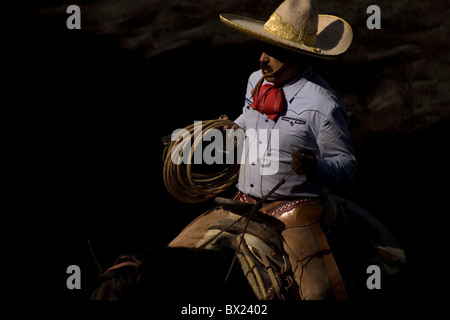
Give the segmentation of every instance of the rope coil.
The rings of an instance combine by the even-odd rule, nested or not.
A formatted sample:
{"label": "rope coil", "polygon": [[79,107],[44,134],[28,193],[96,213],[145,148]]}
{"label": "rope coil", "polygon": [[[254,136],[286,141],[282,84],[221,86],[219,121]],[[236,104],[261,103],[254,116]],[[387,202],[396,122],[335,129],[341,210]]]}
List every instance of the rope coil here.
{"label": "rope coil", "polygon": [[[205,133],[211,129],[217,129],[221,130],[225,126],[231,127],[234,123],[228,119],[205,120],[200,127],[193,124],[185,128],[189,133],[189,137],[180,138],[167,144],[164,150],[163,155],[164,164],[163,171],[163,177],[165,185],[170,194],[180,201],[187,203],[198,203],[206,201],[214,197],[228,189],[237,180],[239,173],[239,165],[235,163],[215,173],[202,173],[193,171],[193,162],[194,151],[201,141]],[[186,145],[192,143],[189,147],[190,152],[184,164],[182,161],[174,161],[173,157],[180,159],[183,155]]]}

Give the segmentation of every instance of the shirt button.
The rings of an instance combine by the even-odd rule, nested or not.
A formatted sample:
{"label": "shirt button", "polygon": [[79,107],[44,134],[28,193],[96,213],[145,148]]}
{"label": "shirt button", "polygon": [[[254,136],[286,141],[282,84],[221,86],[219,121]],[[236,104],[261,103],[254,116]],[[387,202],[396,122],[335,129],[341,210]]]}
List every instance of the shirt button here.
{"label": "shirt button", "polygon": [[254,184],[250,184],[250,187],[253,188],[254,186]]}
{"label": "shirt button", "polygon": [[265,122],[268,122],[270,120],[267,118],[266,117]]}

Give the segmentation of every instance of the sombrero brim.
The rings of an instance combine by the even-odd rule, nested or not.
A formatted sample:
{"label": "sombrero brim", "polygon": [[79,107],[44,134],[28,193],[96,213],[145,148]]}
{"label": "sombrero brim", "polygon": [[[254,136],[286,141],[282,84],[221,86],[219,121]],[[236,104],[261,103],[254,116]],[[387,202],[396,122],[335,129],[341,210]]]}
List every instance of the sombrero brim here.
{"label": "sombrero brim", "polygon": [[236,30],[262,41],[288,49],[294,51],[322,58],[334,58],[346,52],[352,42],[353,34],[351,27],[346,21],[338,17],[330,15],[319,15],[318,24],[318,31],[314,47],[312,47],[276,36],[264,30],[264,26],[265,22],[244,17],[232,14],[221,14],[220,19],[226,25]]}

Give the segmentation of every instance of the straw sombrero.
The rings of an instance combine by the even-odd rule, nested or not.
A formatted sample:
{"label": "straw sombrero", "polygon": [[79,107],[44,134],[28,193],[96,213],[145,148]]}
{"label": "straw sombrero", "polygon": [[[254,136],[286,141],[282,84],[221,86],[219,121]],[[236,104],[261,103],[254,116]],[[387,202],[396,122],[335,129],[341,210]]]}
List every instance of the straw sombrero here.
{"label": "straw sombrero", "polygon": [[262,41],[294,51],[324,58],[332,58],[343,54],[349,47],[352,41],[353,33],[349,24],[337,16],[318,14],[317,4],[315,0],[286,0],[279,6],[266,22],[252,19],[232,14],[221,14],[220,18],[223,23],[230,27],[255,38]]}

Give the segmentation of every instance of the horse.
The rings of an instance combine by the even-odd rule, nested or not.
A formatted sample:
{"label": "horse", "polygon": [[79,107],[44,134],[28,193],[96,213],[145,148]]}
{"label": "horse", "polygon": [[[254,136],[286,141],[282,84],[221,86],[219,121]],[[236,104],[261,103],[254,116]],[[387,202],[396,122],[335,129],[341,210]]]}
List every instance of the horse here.
{"label": "horse", "polygon": [[90,300],[135,300],[158,301],[182,301],[187,299],[191,301],[219,301],[223,299],[232,297],[238,301],[257,301],[243,274],[237,265],[233,268],[228,281],[224,281],[234,255],[231,250],[212,250],[178,247],[158,246],[139,253],[119,256],[114,263],[113,267],[107,270],[100,279],[100,283],[91,296]]}
{"label": "horse", "polygon": [[[243,221],[234,228],[214,228],[206,235],[201,245],[193,248],[160,246],[137,253],[118,257],[111,268],[107,270],[99,280],[99,285],[90,296],[92,300],[119,300],[184,301],[228,301],[232,299],[238,301],[277,300],[299,300],[295,293],[296,285],[284,264],[281,249],[266,239],[259,239],[252,230],[259,229],[261,224],[272,227],[275,231],[278,223],[262,214],[254,217],[248,222]],[[407,264],[405,252],[392,235],[382,223],[362,208],[349,200],[333,195],[334,200],[342,217],[341,222],[328,231],[326,235],[342,278],[348,298],[352,300],[381,298],[395,295],[395,281],[399,282],[398,275],[403,273]],[[370,290],[368,268],[375,265],[380,271],[384,290],[390,282],[392,291],[382,290]],[[281,254],[277,257],[268,254],[266,248]],[[234,216],[233,221],[240,220]]]}

